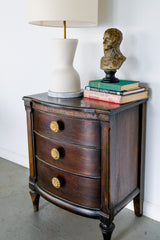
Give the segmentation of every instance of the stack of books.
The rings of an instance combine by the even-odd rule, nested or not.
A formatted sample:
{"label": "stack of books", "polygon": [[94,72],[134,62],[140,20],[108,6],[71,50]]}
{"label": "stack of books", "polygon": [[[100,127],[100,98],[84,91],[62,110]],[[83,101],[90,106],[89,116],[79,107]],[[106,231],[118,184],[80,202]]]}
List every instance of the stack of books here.
{"label": "stack of books", "polygon": [[100,81],[102,80],[94,80],[89,82],[89,86],[86,86],[84,92],[84,97],[87,98],[103,101],[119,104],[122,104],[135,101],[144,99],[148,98],[148,91],[145,87],[140,87],[140,83],[139,81],[135,81],[121,80],[117,83],[104,83]]}

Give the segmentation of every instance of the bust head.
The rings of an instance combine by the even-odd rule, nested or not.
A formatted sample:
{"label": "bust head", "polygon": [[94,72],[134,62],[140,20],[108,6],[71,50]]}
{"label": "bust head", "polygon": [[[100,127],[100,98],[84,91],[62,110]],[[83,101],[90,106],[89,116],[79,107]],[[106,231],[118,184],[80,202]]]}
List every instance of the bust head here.
{"label": "bust head", "polygon": [[113,28],[111,28],[105,31],[103,39],[104,51],[108,50],[112,48],[118,48],[120,45],[122,41],[123,37],[121,31],[118,31],[120,30]]}
{"label": "bust head", "polygon": [[101,58],[101,69],[103,69],[105,71],[115,71],[121,67],[126,58],[124,57],[120,51],[120,45],[122,41],[123,37],[123,36],[120,30],[114,28],[110,28],[105,31],[103,39],[104,53],[104,57]]}

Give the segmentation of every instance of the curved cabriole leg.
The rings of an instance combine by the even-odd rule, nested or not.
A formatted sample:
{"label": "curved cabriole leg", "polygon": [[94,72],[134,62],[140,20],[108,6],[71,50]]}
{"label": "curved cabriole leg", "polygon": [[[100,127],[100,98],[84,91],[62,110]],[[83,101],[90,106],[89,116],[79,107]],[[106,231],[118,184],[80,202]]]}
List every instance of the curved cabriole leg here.
{"label": "curved cabriole leg", "polygon": [[32,200],[34,211],[35,212],[37,212],[39,209],[39,203],[40,195],[37,193],[33,191],[31,191],[29,192]]}
{"label": "curved cabriole leg", "polygon": [[102,229],[103,239],[106,240],[111,240],[111,236],[113,231],[115,227],[114,223],[111,223],[109,226],[104,223],[101,222],[100,225],[101,231]]}

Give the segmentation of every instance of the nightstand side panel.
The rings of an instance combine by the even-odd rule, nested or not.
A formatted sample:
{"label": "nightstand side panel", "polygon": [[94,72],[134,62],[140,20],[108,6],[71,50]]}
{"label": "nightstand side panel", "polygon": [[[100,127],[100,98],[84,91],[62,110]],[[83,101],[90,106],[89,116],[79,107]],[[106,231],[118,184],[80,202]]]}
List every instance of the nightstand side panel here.
{"label": "nightstand side panel", "polygon": [[139,143],[139,106],[134,107],[116,114],[112,119],[111,124],[110,152],[110,176],[111,186],[110,207],[114,209],[114,214],[115,214],[126,204],[129,199],[130,201],[133,195],[138,193],[138,170],[139,162],[138,164],[139,147],[138,149]]}

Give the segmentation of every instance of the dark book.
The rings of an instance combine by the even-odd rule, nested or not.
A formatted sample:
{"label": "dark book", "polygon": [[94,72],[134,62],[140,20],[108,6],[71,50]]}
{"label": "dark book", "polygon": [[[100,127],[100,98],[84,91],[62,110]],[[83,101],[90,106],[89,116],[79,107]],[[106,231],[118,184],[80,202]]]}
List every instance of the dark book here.
{"label": "dark book", "polygon": [[146,89],[143,87],[139,87],[139,88],[127,91],[126,90],[124,91],[115,91],[104,89],[99,88],[95,88],[87,86],[86,85],[85,90],[100,92],[102,92],[112,94],[126,96],[124,95],[129,95],[135,93],[142,92]]}

